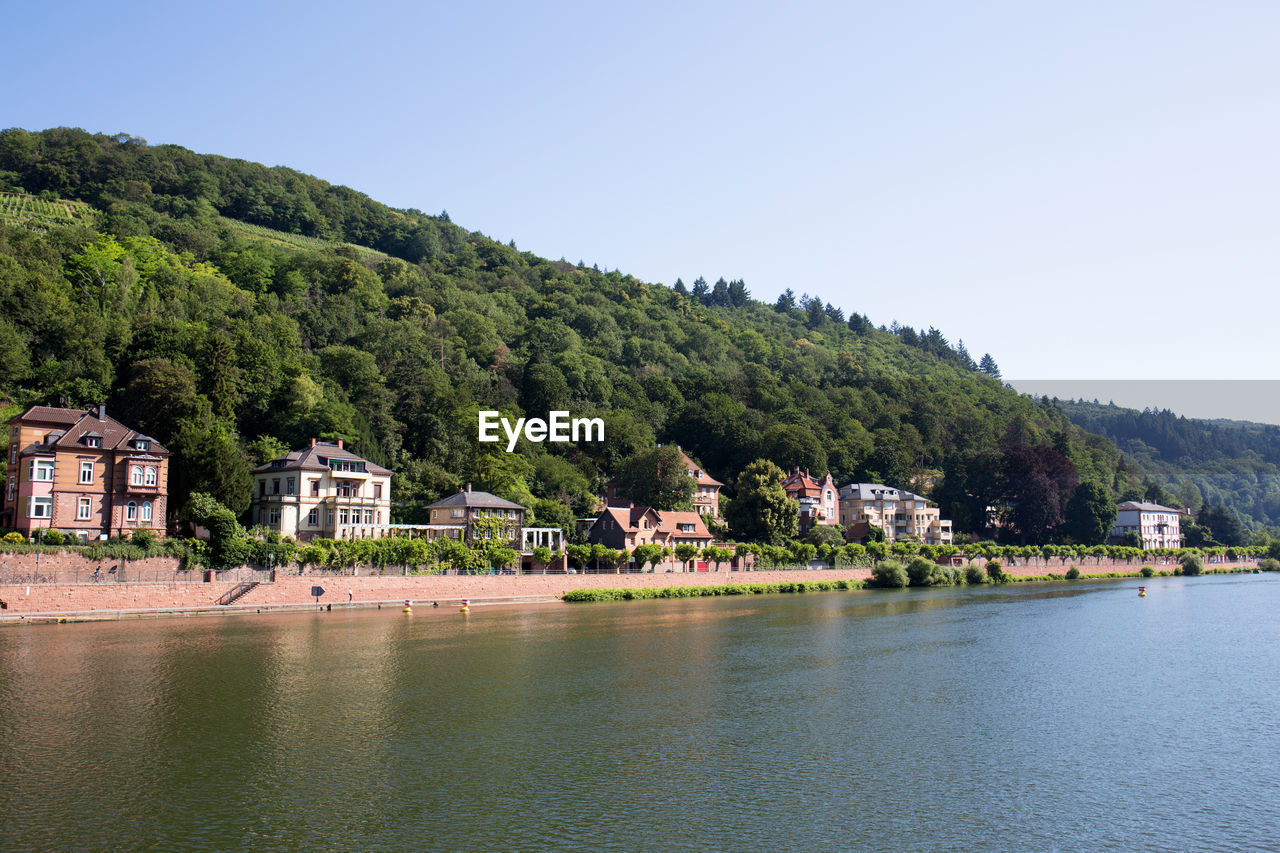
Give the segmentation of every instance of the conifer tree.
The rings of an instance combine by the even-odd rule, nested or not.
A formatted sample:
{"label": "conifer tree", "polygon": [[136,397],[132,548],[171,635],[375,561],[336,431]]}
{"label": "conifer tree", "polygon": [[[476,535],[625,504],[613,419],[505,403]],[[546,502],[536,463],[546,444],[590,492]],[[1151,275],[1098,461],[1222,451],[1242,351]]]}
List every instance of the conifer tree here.
{"label": "conifer tree", "polygon": [[984,373],[998,380],[1001,379],[1001,373],[993,357],[988,353],[983,355],[978,368]]}

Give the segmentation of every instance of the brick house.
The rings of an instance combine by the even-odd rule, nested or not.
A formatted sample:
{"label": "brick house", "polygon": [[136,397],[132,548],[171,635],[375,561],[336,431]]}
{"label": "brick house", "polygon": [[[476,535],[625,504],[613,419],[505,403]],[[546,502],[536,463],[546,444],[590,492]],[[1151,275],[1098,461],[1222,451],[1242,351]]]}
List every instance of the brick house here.
{"label": "brick house", "polygon": [[170,452],[153,439],[126,426],[107,415],[104,405],[88,410],[33,406],[9,421],[9,454],[2,514],[4,525],[28,536],[39,529],[53,529],[82,540],[131,535],[134,530],[145,529],[163,538],[167,509],[167,484]]}
{"label": "brick house", "polygon": [[342,440],[334,444],[312,440],[310,446],[286,454],[253,469],[254,491],[251,508],[252,523],[277,530],[283,535],[305,542],[318,537],[341,539],[374,538],[386,535],[390,517],[390,471],[366,460],[346,449]]}
{"label": "brick house", "polygon": [[807,469],[803,471],[797,466],[783,482],[782,486],[787,495],[799,503],[798,517],[799,525],[799,534],[803,536],[816,525],[840,527],[838,489],[830,473],[821,480],[814,479]]}
{"label": "brick house", "polygon": [[653,544],[673,548],[684,543],[701,549],[711,545],[713,538],[706,526],[703,514],[691,511],[659,511],[649,507],[607,507],[586,532],[590,543],[632,553],[637,546]]}

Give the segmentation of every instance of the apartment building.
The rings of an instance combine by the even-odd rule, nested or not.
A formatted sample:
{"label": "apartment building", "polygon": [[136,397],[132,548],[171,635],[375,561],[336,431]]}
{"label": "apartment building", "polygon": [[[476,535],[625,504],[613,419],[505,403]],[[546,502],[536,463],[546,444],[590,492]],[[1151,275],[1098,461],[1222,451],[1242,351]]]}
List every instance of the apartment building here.
{"label": "apartment building", "polygon": [[839,492],[839,514],[841,526],[847,529],[862,524],[878,527],[884,531],[886,541],[914,541],[924,544],[950,544],[953,540],[951,521],[940,518],[940,510],[921,496],[880,484],[854,483],[841,488]]}
{"label": "apartment building", "polygon": [[254,469],[254,495],[251,508],[252,522],[278,531],[283,535],[304,542],[316,538],[352,539],[381,537],[387,534],[390,520],[390,471],[366,460],[346,449],[341,439],[335,444],[312,439],[310,446],[285,454]]}
{"label": "apartment building", "polygon": [[50,528],[84,541],[115,535],[125,537],[142,528],[163,538],[167,509],[167,483],[170,452],[154,440],[108,416],[104,405],[90,410],[34,406],[8,421],[9,446],[2,516],[4,525],[30,537]]}

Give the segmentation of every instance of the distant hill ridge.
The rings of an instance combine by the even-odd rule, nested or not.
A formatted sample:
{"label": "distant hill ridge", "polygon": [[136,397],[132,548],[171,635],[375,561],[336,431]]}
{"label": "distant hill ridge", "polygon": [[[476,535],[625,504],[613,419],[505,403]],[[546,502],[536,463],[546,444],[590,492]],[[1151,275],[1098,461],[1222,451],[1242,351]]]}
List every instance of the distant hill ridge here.
{"label": "distant hill ridge", "polygon": [[1243,421],[1191,419],[1166,410],[1140,410],[1086,401],[1057,401],[1058,407],[1077,425],[1090,432],[1108,437],[1124,452],[1133,458],[1182,505],[1197,508],[1203,504],[1225,504],[1243,515],[1247,521],[1270,526],[1280,524],[1280,426]]}

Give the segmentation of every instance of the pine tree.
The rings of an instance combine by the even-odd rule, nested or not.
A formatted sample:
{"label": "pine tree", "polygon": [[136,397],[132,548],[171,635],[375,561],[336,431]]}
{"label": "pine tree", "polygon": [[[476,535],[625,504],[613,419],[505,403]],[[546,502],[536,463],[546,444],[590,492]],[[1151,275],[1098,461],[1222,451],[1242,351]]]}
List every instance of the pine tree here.
{"label": "pine tree", "polygon": [[687,295],[688,291],[686,286],[681,278],[678,277],[673,287],[674,292],[684,295]]}
{"label": "pine tree", "polygon": [[795,295],[792,289],[787,288],[778,298],[774,306],[774,310],[783,313],[788,313],[796,308],[796,302]]}
{"label": "pine tree", "polygon": [[725,279],[721,277],[716,282],[711,292],[710,299],[710,304],[721,307],[730,307],[731,303],[729,297],[729,286]]}
{"label": "pine tree", "polygon": [[1001,379],[1001,373],[993,357],[987,352],[982,358],[979,364],[979,369],[984,373],[998,380]]}
{"label": "pine tree", "polygon": [[692,297],[703,304],[708,304],[708,300],[710,288],[704,277],[700,276],[695,281],[691,293]]}

